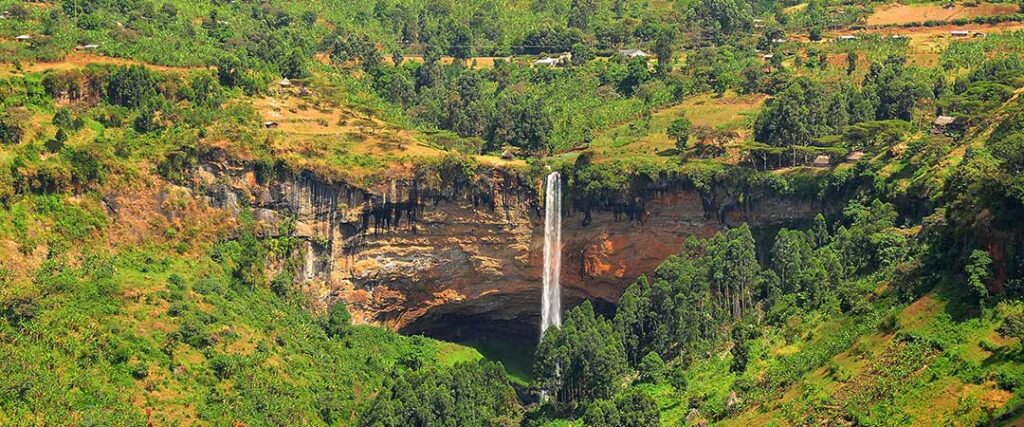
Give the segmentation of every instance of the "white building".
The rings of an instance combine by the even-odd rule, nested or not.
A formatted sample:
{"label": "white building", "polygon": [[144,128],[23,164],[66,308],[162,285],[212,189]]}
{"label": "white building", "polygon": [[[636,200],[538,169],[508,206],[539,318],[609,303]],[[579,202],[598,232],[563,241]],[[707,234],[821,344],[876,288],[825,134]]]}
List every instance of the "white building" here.
{"label": "white building", "polygon": [[559,58],[545,57],[534,61],[533,66],[558,66],[561,62]]}
{"label": "white building", "polygon": [[628,49],[624,49],[618,50],[619,54],[630,58],[641,57],[647,57],[650,55],[645,52],[639,49],[632,48]]}

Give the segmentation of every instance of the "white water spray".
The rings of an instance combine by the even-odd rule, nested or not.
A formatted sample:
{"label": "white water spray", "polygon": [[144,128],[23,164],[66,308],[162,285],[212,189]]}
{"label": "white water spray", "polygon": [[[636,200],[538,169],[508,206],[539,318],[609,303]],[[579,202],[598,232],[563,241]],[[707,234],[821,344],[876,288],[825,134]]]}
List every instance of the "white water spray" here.
{"label": "white water spray", "polygon": [[546,181],[544,263],[543,281],[541,337],[550,326],[561,327],[560,291],[560,286],[559,282],[561,258],[561,225],[561,181],[559,172],[549,174]]}

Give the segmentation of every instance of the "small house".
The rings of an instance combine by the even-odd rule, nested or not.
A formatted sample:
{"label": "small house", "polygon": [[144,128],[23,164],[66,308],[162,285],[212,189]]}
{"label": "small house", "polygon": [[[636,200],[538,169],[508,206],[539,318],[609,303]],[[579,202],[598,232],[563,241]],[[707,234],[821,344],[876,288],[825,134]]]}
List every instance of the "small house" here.
{"label": "small house", "polygon": [[32,36],[27,34],[24,34],[16,36],[15,40],[19,42],[26,42],[32,40]]}
{"label": "small house", "polygon": [[289,79],[285,77],[279,82],[279,86],[283,88],[288,88],[292,87],[292,84]]}
{"label": "small house", "polygon": [[269,129],[278,128],[280,124],[274,121],[265,121],[264,123],[264,127]]}
{"label": "small house", "polygon": [[852,162],[856,162],[860,160],[864,157],[864,152],[862,151],[852,151],[846,158],[847,161]]}
{"label": "small house", "polygon": [[769,53],[767,54],[762,55],[762,58],[765,60],[770,60],[774,58],[774,54]]}
{"label": "small house", "polygon": [[775,44],[780,44],[785,43],[789,40],[785,38],[775,38],[770,41]]}
{"label": "small house", "polygon": [[950,33],[952,37],[966,37],[970,36],[970,31],[964,30],[954,30],[950,32]]}
{"label": "small house", "polygon": [[957,121],[955,117],[943,115],[939,115],[933,122],[933,128],[932,130],[933,134],[942,134],[948,131],[955,125]]}
{"label": "small house", "polygon": [[822,154],[817,156],[813,161],[812,164],[815,167],[829,167],[831,164],[831,160],[830,156]]}
{"label": "small house", "polygon": [[642,50],[634,48],[628,49],[622,49],[618,51],[619,54],[629,58],[633,58],[640,57],[647,58],[649,55]]}
{"label": "small house", "polygon": [[99,46],[95,44],[87,44],[85,45],[79,45],[75,47],[75,50],[84,51],[94,50],[98,48]]}
{"label": "small house", "polygon": [[856,40],[859,38],[857,36],[853,35],[841,35],[836,38],[837,41],[851,41]]}
{"label": "small house", "polygon": [[533,66],[558,66],[561,61],[557,58],[549,57],[545,57],[534,61]]}
{"label": "small house", "polygon": [[297,94],[301,97],[306,97],[310,95],[310,92],[306,86],[301,86]]}

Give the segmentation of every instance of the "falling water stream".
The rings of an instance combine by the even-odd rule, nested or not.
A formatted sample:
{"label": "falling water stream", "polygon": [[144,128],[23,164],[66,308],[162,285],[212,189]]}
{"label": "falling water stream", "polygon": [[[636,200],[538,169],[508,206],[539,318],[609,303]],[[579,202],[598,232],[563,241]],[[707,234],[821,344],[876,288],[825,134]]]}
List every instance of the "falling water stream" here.
{"label": "falling water stream", "polygon": [[561,327],[561,300],[559,279],[560,275],[561,253],[561,225],[561,181],[559,172],[553,172],[547,176],[546,184],[545,209],[545,228],[543,281],[541,337],[550,326]]}

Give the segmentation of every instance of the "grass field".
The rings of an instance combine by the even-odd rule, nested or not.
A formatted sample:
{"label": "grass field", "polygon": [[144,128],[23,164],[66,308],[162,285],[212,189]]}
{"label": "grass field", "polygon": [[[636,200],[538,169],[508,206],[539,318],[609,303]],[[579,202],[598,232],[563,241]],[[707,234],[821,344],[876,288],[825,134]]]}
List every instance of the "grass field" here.
{"label": "grass field", "polygon": [[61,71],[84,68],[90,64],[121,65],[142,65],[155,71],[170,72],[183,72],[203,68],[197,67],[173,67],[149,64],[130,59],[109,57],[91,53],[79,52],[74,52],[61,61],[51,62],[33,62],[21,64],[20,70],[16,68],[14,64],[7,62],[0,62],[0,77],[8,76],[17,73],[41,73],[47,71]]}
{"label": "grass field", "polygon": [[709,126],[738,131],[741,138],[749,134],[754,117],[767,97],[760,95],[740,95],[731,92],[719,98],[708,94],[691,97],[680,104],[655,112],[646,126],[641,126],[636,122],[618,125],[598,134],[589,148],[597,161],[640,159],[662,163],[668,162],[676,157],[675,141],[666,135],[666,130],[674,119],[685,116],[696,126]]}

